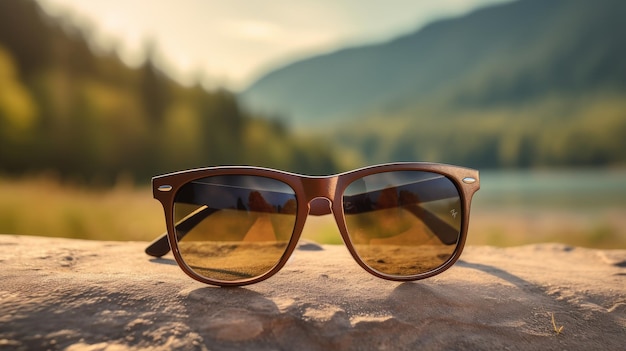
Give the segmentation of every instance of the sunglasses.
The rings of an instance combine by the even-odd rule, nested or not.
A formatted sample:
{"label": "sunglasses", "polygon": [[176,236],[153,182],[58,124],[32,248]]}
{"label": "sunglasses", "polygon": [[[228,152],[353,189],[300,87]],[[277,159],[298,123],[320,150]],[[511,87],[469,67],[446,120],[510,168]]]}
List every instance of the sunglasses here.
{"label": "sunglasses", "polygon": [[283,267],[296,247],[308,215],[333,215],[350,254],[363,269],[377,277],[397,281],[419,280],[441,273],[453,265],[461,254],[466,240],[472,195],[480,188],[478,171],[456,166],[431,163],[395,163],[372,166],[332,176],[307,176],[265,168],[225,166],[190,170],[158,176],[152,179],[153,195],[164,207],[167,232],[152,242],[146,250],[147,255],[160,257],[172,250],[176,262],[187,275],[201,282],[221,286],[240,286],[259,282],[272,276]]}

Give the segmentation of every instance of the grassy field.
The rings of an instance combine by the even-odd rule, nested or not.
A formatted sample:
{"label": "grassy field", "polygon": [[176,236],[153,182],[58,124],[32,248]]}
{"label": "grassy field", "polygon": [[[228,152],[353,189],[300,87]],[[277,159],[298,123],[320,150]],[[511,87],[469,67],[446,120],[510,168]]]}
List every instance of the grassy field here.
{"label": "grassy field", "polygon": [[[151,241],[165,230],[162,208],[159,203],[153,199],[149,188],[123,185],[101,190],[65,185],[51,178],[40,177],[20,180],[0,179],[0,233],[49,236],[103,240],[124,240]],[[561,202],[545,204],[544,200],[540,203],[512,201],[505,199],[512,196],[498,187],[490,189],[485,182],[473,204],[468,245],[484,245],[509,246],[545,242],[559,242],[571,245],[600,248],[626,248],[626,207],[622,203],[626,198],[617,197],[606,205],[593,203],[589,206],[563,206]],[[331,216],[315,217],[310,216],[302,238],[322,243],[341,244],[341,237]],[[528,195],[529,189],[522,189],[520,193]],[[498,184],[495,180],[487,184]],[[546,196],[552,200],[555,196]]]}
{"label": "grassy field", "polygon": [[150,189],[121,185],[111,189],[101,190],[88,189],[76,186],[63,185],[53,179],[43,177],[23,180],[0,179],[0,233],[49,236],[105,240],[151,240],[164,231],[164,221],[160,204],[152,198]]}

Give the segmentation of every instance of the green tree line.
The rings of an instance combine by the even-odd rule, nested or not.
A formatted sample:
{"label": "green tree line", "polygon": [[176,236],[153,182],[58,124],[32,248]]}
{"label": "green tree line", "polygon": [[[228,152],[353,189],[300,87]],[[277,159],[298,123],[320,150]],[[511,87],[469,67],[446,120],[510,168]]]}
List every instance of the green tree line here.
{"label": "green tree line", "polygon": [[218,89],[209,91],[198,84],[190,87],[179,84],[158,69],[150,55],[141,66],[135,68],[126,66],[115,53],[92,49],[84,33],[60,19],[48,17],[32,0],[2,0],[0,4],[0,172],[15,175],[53,170],[62,177],[89,182],[109,183],[122,174],[130,175],[140,182],[155,174],[193,167],[229,164],[252,164],[308,173],[333,172],[337,167],[337,163],[327,148],[291,134],[278,120],[257,115],[243,109],[232,92]]}
{"label": "green tree line", "polygon": [[525,104],[503,104],[491,106],[471,106],[437,105],[423,106],[400,112],[387,112],[365,120],[357,130],[348,126],[337,129],[334,139],[345,148],[361,149],[371,163],[392,160],[418,160],[451,163],[486,169],[504,168],[521,169],[554,168],[591,168],[624,167],[626,162],[626,100],[620,92],[594,92],[587,95],[556,95],[534,100]]}

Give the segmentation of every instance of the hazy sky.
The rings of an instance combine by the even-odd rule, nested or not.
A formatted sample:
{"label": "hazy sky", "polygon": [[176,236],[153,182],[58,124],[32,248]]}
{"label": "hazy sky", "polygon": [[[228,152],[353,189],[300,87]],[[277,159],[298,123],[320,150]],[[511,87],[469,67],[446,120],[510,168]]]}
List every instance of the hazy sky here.
{"label": "hazy sky", "polygon": [[478,7],[507,0],[331,0],[222,0],[180,0],[176,1],[122,0],[38,0],[51,14],[68,13],[79,23],[88,24],[97,42],[104,47],[116,46],[122,58],[131,65],[142,62],[147,41],[153,41],[156,45],[159,65],[180,82],[188,82],[193,75],[203,72],[205,84],[226,86],[235,90],[244,88],[267,70],[296,59],[337,49],[346,46],[383,41],[415,30],[427,23],[439,18],[460,15]]}

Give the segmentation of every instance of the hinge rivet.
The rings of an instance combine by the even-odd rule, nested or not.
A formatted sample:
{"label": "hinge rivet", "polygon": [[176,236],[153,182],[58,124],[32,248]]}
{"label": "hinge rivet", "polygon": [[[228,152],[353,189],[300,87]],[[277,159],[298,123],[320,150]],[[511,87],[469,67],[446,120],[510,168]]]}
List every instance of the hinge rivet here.
{"label": "hinge rivet", "polygon": [[167,192],[171,191],[173,187],[170,185],[162,185],[158,187],[158,190],[162,192]]}
{"label": "hinge rivet", "polygon": [[466,177],[462,179],[463,182],[467,184],[472,184],[476,182],[476,179],[472,177]]}

